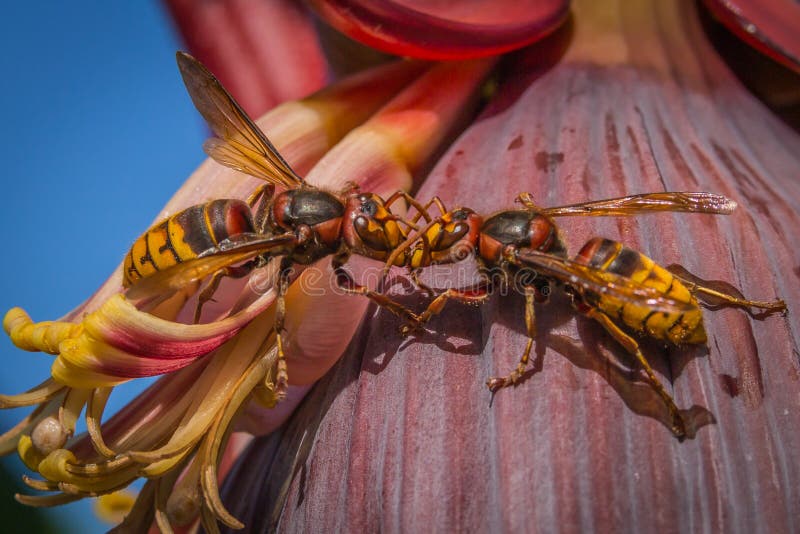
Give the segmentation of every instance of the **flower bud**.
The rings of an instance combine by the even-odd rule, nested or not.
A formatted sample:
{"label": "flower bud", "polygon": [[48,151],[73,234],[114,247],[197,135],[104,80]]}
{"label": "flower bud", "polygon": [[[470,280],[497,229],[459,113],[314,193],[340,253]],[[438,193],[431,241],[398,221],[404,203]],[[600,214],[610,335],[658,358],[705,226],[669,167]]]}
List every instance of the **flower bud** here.
{"label": "flower bud", "polygon": [[43,455],[47,455],[53,451],[62,447],[66,442],[68,435],[66,430],[56,417],[51,416],[44,419],[36,425],[31,435],[32,442],[35,449]]}

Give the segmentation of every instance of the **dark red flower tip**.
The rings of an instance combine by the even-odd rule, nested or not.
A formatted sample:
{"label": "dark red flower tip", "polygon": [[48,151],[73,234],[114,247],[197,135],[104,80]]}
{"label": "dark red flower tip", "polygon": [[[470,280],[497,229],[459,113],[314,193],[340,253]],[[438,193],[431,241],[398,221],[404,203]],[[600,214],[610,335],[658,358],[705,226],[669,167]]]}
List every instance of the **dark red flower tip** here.
{"label": "dark red flower tip", "polygon": [[793,0],[704,0],[705,5],[721,22],[739,37],[753,47],[796,72],[800,72],[800,39],[797,34],[800,29],[800,4]]}
{"label": "dark red flower tip", "polygon": [[566,19],[569,6],[568,0],[504,0],[438,1],[400,0],[395,1],[355,0],[309,0],[309,4],[328,23],[351,38],[371,47],[396,55],[435,60],[457,60],[495,55],[525,46],[547,35]]}

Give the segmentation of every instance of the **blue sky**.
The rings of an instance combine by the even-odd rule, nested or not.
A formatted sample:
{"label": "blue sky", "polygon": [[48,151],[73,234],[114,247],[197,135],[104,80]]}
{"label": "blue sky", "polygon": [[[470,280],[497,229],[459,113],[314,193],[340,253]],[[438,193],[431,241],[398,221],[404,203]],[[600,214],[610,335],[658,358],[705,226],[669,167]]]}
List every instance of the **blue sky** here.
{"label": "blue sky", "polygon": [[[5,75],[0,90],[4,109],[0,123],[0,160],[2,164],[3,208],[0,213],[4,252],[0,264],[0,313],[20,305],[36,320],[56,319],[85,300],[116,267],[134,239],[149,226],[158,211],[204,157],[200,147],[206,133],[186,94],[174,63],[174,52],[181,46],[168,15],[159,2],[138,0],[133,2],[5,2],[0,20],[0,71]],[[3,368],[0,374],[0,393],[16,393],[40,382],[49,374],[50,355],[18,351],[2,334],[0,341]],[[94,519],[86,502],[49,510],[64,532],[103,532],[109,527]],[[0,412],[0,426],[5,430],[22,416],[23,410]],[[25,469],[16,457],[5,458],[3,465],[20,473]],[[115,393],[116,407],[125,400]],[[131,396],[135,388],[126,387],[124,393]]]}

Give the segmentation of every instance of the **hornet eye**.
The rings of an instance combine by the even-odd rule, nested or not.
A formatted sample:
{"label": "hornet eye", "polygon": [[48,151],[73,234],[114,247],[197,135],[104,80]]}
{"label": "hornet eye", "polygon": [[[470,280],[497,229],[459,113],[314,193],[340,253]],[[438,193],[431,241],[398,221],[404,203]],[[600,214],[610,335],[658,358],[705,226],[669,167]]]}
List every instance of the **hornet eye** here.
{"label": "hornet eye", "polygon": [[374,216],[378,210],[378,206],[375,201],[370,199],[362,203],[361,208],[362,213],[364,213],[370,216]]}
{"label": "hornet eye", "polygon": [[453,213],[453,216],[454,220],[466,220],[468,217],[469,213],[468,211],[463,209],[459,209]]}

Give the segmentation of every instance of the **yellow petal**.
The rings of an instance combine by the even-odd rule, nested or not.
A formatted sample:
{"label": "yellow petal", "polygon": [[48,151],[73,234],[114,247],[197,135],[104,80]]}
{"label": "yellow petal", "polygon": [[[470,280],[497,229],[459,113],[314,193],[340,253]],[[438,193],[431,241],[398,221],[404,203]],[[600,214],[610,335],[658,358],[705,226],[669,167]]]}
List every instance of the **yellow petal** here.
{"label": "yellow petal", "polygon": [[64,389],[63,384],[60,384],[49,378],[41,384],[24,393],[12,396],[6,395],[0,395],[0,409],[28,406],[35,404],[42,404],[62,393]]}
{"label": "yellow petal", "polygon": [[47,321],[39,323],[33,323],[29,316],[20,308],[13,308],[6,313],[3,322],[4,329],[11,339],[12,343],[23,350],[32,351],[41,351],[56,355],[60,341],[79,335],[82,327],[78,324],[66,322],[59,322]]}
{"label": "yellow petal", "polygon": [[30,436],[26,435],[22,435],[19,439],[17,446],[17,449],[19,456],[25,465],[30,469],[37,472],[40,464],[44,460],[45,456],[34,447]]}
{"label": "yellow petal", "polygon": [[202,460],[201,475],[200,479],[206,504],[218,519],[231,528],[236,529],[245,528],[242,523],[227,511],[219,495],[217,467],[219,459],[220,450],[232,430],[231,420],[239,411],[242,405],[249,397],[252,391],[262,380],[269,368],[273,366],[277,358],[277,348],[273,347],[271,351],[255,361],[235,386],[227,404],[218,417],[204,441],[200,452]]}
{"label": "yellow petal", "polygon": [[264,314],[255,320],[233,341],[218,351],[195,385],[195,392],[204,392],[194,396],[192,405],[188,408],[187,413],[168,443],[152,451],[129,452],[136,461],[143,463],[154,462],[142,471],[148,476],[155,476],[161,473],[164,465],[157,463],[160,459],[177,454],[196,443],[212,424],[213,420],[228,400],[233,387],[244,373],[257,353],[264,340],[264,332],[271,331],[273,320],[272,314]]}
{"label": "yellow petal", "polygon": [[109,387],[95,389],[88,400],[86,412],[86,421],[87,429],[93,445],[98,453],[108,458],[112,458],[117,454],[108,447],[101,433],[101,418],[108,399],[113,389]]}
{"label": "yellow petal", "polygon": [[94,507],[95,514],[103,521],[112,524],[119,524],[129,514],[132,509],[136,499],[136,495],[131,490],[122,490],[113,493],[102,495],[96,499]]}

